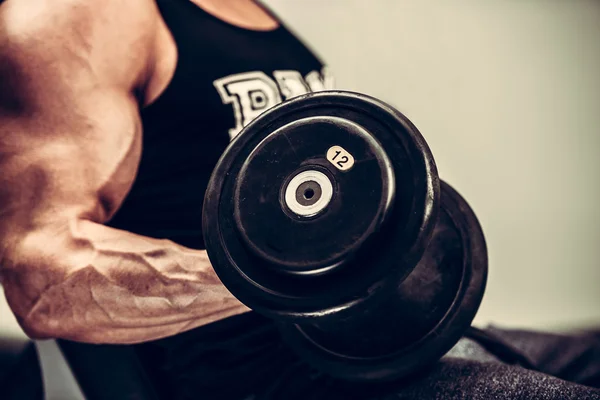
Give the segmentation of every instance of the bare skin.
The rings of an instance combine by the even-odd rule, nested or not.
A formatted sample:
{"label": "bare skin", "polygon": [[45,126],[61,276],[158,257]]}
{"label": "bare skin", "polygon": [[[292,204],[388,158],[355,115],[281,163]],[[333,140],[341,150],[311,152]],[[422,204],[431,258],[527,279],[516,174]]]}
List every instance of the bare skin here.
{"label": "bare skin", "polygon": [[268,14],[258,5],[254,1],[248,0],[222,0],[218,1],[214,0],[190,0],[194,3],[202,8],[206,11],[231,24],[245,28],[255,30],[272,30],[278,27],[279,23]]}
{"label": "bare skin", "polygon": [[[230,316],[248,311],[219,281],[204,251],[189,249],[168,240],[158,240],[111,228],[104,225],[118,210],[135,180],[141,152],[142,130],[139,111],[158,97],[172,77],[177,58],[175,45],[153,0],[109,0],[98,2],[87,0],[5,0],[0,8],[0,279],[10,306],[25,332],[32,338],[60,338],[93,343],[136,343],[168,336]],[[198,5],[227,22],[251,29],[266,30],[276,28],[277,22],[250,0],[194,0]]]}

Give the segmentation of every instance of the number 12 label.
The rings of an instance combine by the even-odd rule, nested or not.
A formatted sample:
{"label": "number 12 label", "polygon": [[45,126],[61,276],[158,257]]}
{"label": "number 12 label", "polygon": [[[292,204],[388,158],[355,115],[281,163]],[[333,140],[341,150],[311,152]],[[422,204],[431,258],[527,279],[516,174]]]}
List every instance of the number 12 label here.
{"label": "number 12 label", "polygon": [[331,162],[338,170],[345,171],[351,169],[353,166],[355,161],[353,156],[348,152],[340,146],[332,146],[327,152],[326,156],[329,162]]}

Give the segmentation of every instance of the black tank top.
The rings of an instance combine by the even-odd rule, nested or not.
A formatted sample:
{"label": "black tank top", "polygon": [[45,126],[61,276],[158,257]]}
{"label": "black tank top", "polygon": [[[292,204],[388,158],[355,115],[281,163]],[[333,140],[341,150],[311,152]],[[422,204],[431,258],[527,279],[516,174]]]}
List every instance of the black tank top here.
{"label": "black tank top", "polygon": [[[283,26],[271,31],[255,31],[233,26],[204,11],[189,0],[157,0],[160,11],[175,40],[178,51],[178,60],[174,76],[166,89],[154,103],[142,110],[143,136],[143,149],[137,177],[129,194],[109,225],[132,232],[156,238],[166,238],[188,247],[199,249],[204,247],[201,222],[203,197],[212,170],[232,137],[254,118],[277,103],[304,93],[332,88],[333,82],[322,62]],[[293,355],[285,348],[272,322],[254,313],[246,313],[168,338],[134,347],[161,398],[178,399],[240,399],[270,382],[279,369],[293,361]]]}
{"label": "black tank top", "polygon": [[112,226],[155,238],[166,238],[192,248],[203,248],[201,221],[203,196],[212,170],[231,138],[260,113],[285,99],[308,92],[332,88],[332,80],[321,62],[283,26],[271,31],[254,31],[231,25],[204,11],[189,0],[158,0],[159,8],[175,40],[178,50],[178,61],[174,75],[168,87],[154,103],[142,110],[143,138],[143,151],[137,177],[131,190],[120,209],[109,224]]}

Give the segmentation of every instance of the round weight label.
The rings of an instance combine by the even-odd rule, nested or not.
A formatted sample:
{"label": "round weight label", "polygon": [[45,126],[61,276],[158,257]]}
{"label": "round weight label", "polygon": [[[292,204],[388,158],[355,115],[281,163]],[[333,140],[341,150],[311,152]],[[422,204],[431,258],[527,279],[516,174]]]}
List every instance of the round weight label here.
{"label": "round weight label", "polygon": [[327,152],[326,159],[333,165],[338,169],[342,171],[346,171],[352,168],[355,161],[353,156],[348,152],[340,146],[332,146]]}

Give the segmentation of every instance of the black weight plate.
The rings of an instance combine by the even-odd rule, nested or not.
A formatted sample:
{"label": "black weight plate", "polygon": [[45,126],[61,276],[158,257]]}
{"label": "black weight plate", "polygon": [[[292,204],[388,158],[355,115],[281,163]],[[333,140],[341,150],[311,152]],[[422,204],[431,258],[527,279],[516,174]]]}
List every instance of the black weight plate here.
{"label": "black weight plate", "polygon": [[[234,189],[234,212],[236,224],[245,243],[257,255],[271,264],[276,270],[303,274],[323,272],[352,261],[359,250],[368,251],[366,243],[373,234],[380,231],[391,210],[395,191],[395,181],[391,162],[375,138],[359,126],[345,119],[327,116],[300,119],[278,129],[265,138],[252,152],[242,167]],[[306,171],[321,171],[332,187],[333,196],[321,212],[313,216],[295,215],[286,203],[285,192],[292,178]],[[314,180],[301,185],[305,191],[312,187],[310,199],[301,191],[294,190],[292,204],[310,204],[310,200],[318,201],[323,195],[323,189]],[[343,171],[327,159],[328,150],[340,145],[353,157],[352,167]]]}
{"label": "black weight plate", "polygon": [[[297,320],[342,313],[359,305],[364,305],[410,273],[420,258],[431,235],[437,216],[439,196],[439,182],[434,161],[429,149],[419,132],[400,112],[371,97],[347,92],[321,92],[301,96],[276,106],[253,121],[230,144],[215,167],[206,192],[203,213],[203,232],[208,255],[222,282],[238,299],[254,310],[273,317],[287,317]],[[273,264],[250,248],[248,238],[244,239],[235,218],[236,200],[235,194],[241,171],[253,152],[269,135],[292,122],[315,117],[344,119],[360,127],[371,134],[387,155],[393,168],[396,191],[387,223],[371,235],[351,256],[352,262],[339,269],[315,276],[280,273],[273,268]],[[311,168],[319,165],[326,173],[331,174],[331,164],[322,158],[310,161]],[[244,200],[239,197],[238,206]]]}
{"label": "black weight plate", "polygon": [[412,273],[398,287],[396,294],[378,307],[350,317],[313,324],[298,325],[290,324],[281,325],[285,338],[298,353],[316,367],[336,376],[349,380],[384,381],[403,378],[433,363],[451,349],[470,325],[482,301],[487,275],[487,252],[483,233],[474,213],[464,199],[446,183],[442,182],[441,212],[431,241],[422,259]]}

